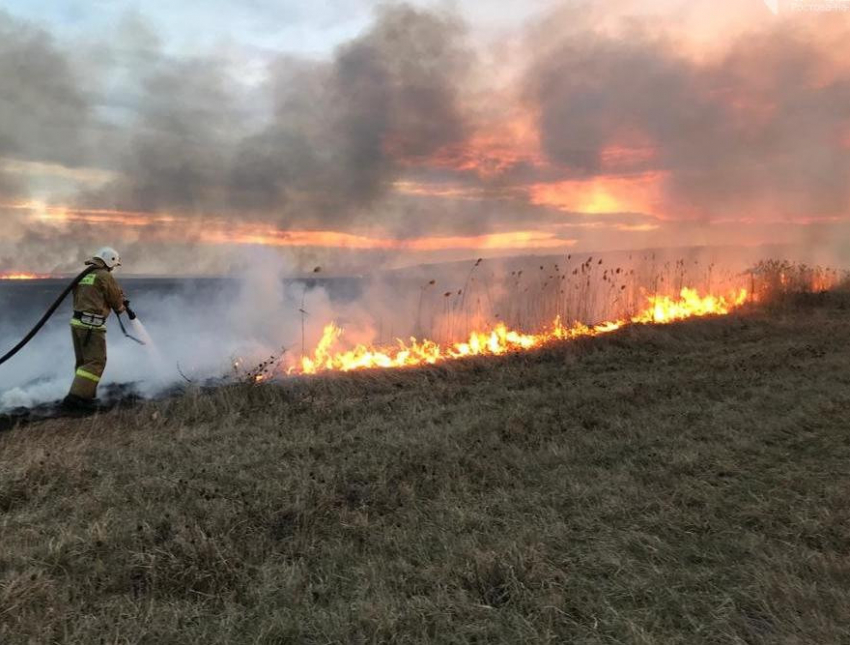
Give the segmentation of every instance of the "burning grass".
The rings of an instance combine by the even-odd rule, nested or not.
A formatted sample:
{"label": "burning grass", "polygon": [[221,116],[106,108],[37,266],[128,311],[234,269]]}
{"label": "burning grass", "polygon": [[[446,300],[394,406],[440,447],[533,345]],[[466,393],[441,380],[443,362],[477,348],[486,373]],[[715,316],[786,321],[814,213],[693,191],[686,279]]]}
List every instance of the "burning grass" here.
{"label": "burning grass", "polygon": [[30,642],[307,643],[427,642],[438,643],[838,643],[850,641],[850,603],[847,411],[850,407],[850,302],[846,296],[825,294],[801,299],[778,310],[758,310],[667,326],[630,326],[603,337],[549,345],[536,351],[425,367],[301,378],[260,386],[239,385],[112,412],[87,420],[57,421],[0,435],[0,642],[11,645]]}
{"label": "burning grass", "polygon": [[611,320],[591,326],[578,322],[567,328],[559,317],[543,332],[532,334],[510,330],[501,322],[490,331],[471,331],[467,341],[443,345],[430,340],[418,341],[413,337],[409,343],[399,340],[396,347],[378,348],[360,345],[351,350],[334,351],[334,347],[343,335],[343,330],[332,323],[326,326],[321,340],[311,356],[302,358],[299,365],[290,369],[289,374],[314,374],[327,371],[350,371],[366,369],[416,367],[476,356],[497,356],[512,352],[538,349],[552,342],[597,336],[614,332],[630,324],[666,324],[691,318],[727,314],[747,301],[748,293],[743,288],[727,297],[707,295],[702,297],[693,289],[683,288],[678,298],[662,296],[647,296],[647,307],[629,320]]}
{"label": "burning grass", "polygon": [[[565,256],[562,261],[511,271],[498,277],[483,259],[476,260],[467,271],[457,270],[461,282],[444,291],[434,278],[416,285],[409,299],[416,307],[409,317],[415,334],[408,339],[383,340],[383,317],[366,324],[378,332],[376,341],[349,343],[342,325],[329,320],[311,351],[307,349],[304,326],[306,315],[303,299],[299,311],[302,317],[301,353],[284,352],[277,361],[265,361],[253,378],[260,383],[284,375],[424,366],[475,356],[493,356],[537,349],[551,342],[603,335],[633,324],[664,324],[690,318],[727,314],[748,303],[774,303],[791,294],[832,289],[848,278],[833,270],[781,261],[765,261],[745,271],[719,270],[713,263],[706,265],[697,260],[660,261],[654,253],[629,257],[628,262],[607,266],[605,258]],[[393,296],[396,310],[405,311],[404,298]],[[403,312],[395,317],[395,323],[405,327]]]}

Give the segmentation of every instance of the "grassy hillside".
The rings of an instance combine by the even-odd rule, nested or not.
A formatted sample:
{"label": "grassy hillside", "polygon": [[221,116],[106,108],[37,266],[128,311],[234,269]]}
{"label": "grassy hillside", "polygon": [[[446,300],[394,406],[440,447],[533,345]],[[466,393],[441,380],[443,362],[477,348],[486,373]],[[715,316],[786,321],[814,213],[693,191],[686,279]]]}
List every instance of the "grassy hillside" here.
{"label": "grassy hillside", "polygon": [[235,387],[112,412],[89,420],[53,421],[0,434],[0,643],[19,643],[850,643],[850,302],[835,295],[776,310],[656,328],[645,327],[531,354],[416,371],[338,376],[259,387]]}

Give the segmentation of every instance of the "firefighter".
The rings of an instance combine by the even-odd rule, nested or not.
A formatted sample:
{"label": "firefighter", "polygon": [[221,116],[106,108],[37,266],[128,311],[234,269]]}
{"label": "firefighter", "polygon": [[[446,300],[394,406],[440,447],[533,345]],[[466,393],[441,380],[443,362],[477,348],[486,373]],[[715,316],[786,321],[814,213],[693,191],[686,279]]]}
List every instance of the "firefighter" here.
{"label": "firefighter", "polygon": [[83,278],[73,290],[73,316],[71,320],[71,331],[76,360],[75,375],[70,391],[63,402],[66,407],[74,409],[94,409],[98,384],[104,371],[107,359],[106,338],[106,320],[110,312],[122,313],[125,309],[123,292],[112,274],[113,269],[121,265],[119,253],[110,247],[104,247],[92,258],[86,261],[86,265],[95,266],[94,270]]}

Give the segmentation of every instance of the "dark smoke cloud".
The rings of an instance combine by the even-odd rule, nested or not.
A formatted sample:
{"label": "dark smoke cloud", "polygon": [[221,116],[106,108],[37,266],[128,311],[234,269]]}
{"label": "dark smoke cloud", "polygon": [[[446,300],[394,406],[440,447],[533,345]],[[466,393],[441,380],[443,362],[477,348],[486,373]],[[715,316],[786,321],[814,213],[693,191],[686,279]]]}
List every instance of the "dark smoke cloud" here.
{"label": "dark smoke cloud", "polygon": [[270,79],[259,95],[273,106],[266,126],[252,132],[241,125],[246,121],[232,97],[244,92],[218,61],[179,61],[157,66],[157,72],[144,81],[139,121],[128,152],[121,161],[122,178],[99,193],[87,196],[87,204],[110,202],[126,209],[160,210],[261,217],[289,226],[329,226],[349,221],[386,194],[406,158],[430,156],[443,145],[464,140],[467,130],[461,105],[461,86],[471,58],[463,43],[463,31],[455,19],[402,5],[382,9],[370,31],[339,49],[330,63],[311,63],[282,57],[270,70]]}
{"label": "dark smoke cloud", "polygon": [[86,149],[83,131],[89,121],[91,107],[71,66],[55,45],[49,34],[28,24],[19,22],[0,9],[0,199],[8,199],[25,193],[25,186],[19,181],[2,173],[2,159],[22,161],[54,162],[73,167],[84,164]]}
{"label": "dark smoke cloud", "polygon": [[724,56],[708,64],[684,56],[681,45],[670,38],[638,28],[614,38],[592,30],[567,35],[562,43],[539,54],[526,79],[528,95],[538,116],[543,148],[549,159],[581,174],[593,175],[604,171],[603,150],[626,140],[647,140],[657,154],[644,168],[668,172],[667,195],[669,215],[691,214],[741,216],[773,216],[845,214],[850,196],[846,180],[850,166],[850,150],[841,135],[850,123],[850,78],[846,66],[835,65],[829,50],[807,28],[809,22],[796,15],[800,22],[782,24],[733,42]]}
{"label": "dark smoke cloud", "polygon": [[238,131],[239,118],[232,105],[229,78],[213,61],[192,60],[164,63],[157,72],[143,80],[143,104],[128,147],[119,160],[122,177],[105,191],[89,197],[89,206],[112,202],[126,209],[148,211],[171,209],[187,212],[208,208],[223,197],[223,179],[226,175],[233,144],[233,132]]}
{"label": "dark smoke cloud", "polygon": [[[671,232],[670,244],[700,233],[634,213],[583,217],[533,203],[533,185],[619,172],[606,167],[604,150],[618,144],[648,145],[656,155],[630,165],[629,171],[665,173],[664,215],[767,219],[847,213],[850,169],[850,73],[846,64],[848,24],[842,16],[792,17],[716,46],[726,48],[697,60],[678,40],[680,25],[662,22],[612,30],[598,26],[614,10],[610,3],[592,2],[560,11],[534,34],[529,59],[505,61],[523,70],[515,87],[497,87],[502,77],[476,59],[465,26],[454,16],[400,4],[379,10],[371,27],[323,61],[300,60],[276,53],[263,78],[246,78],[245,69],[225,54],[175,58],[138,15],[127,18],[111,43],[71,43],[63,50],[47,33],[0,13],[0,202],[25,197],[27,174],[2,173],[3,158],[114,170],[115,179],[103,186],[91,181],[73,203],[81,207],[196,215],[183,230],[168,224],[116,228],[116,243],[140,266],[154,248],[162,250],[162,267],[190,271],[204,263],[202,255],[174,253],[173,265],[167,265],[169,244],[196,244],[203,217],[265,222],[284,229],[331,229],[383,237],[475,235],[516,231],[542,231],[600,246],[629,246],[637,238],[616,229],[657,224]],[[27,235],[0,248],[10,267],[26,254],[28,266],[65,267],[103,243],[110,229],[81,223],[54,230],[30,221]],[[446,150],[458,150],[458,159],[479,159],[473,142],[491,135],[526,106],[535,114],[543,157],[518,155],[499,172],[483,173],[478,165],[447,162]],[[409,195],[393,187],[398,181],[461,190]],[[311,264],[323,263],[335,250],[289,250]],[[483,150],[479,165],[491,163]],[[68,193],[56,191],[57,204]]]}

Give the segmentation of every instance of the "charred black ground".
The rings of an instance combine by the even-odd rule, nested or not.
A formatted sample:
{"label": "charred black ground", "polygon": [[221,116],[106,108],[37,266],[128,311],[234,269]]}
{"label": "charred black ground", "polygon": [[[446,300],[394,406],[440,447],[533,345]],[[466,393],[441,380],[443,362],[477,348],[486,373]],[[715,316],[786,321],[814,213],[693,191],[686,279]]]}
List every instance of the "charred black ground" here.
{"label": "charred black ground", "polygon": [[235,386],[112,410],[90,418],[49,421],[0,434],[0,641],[11,644],[32,642],[229,643],[519,643],[834,643],[850,641],[849,511],[850,303],[846,295],[827,294],[789,301],[778,307],[663,327],[631,327],[613,335],[496,360],[462,361],[432,369],[333,376],[259,387]]}

